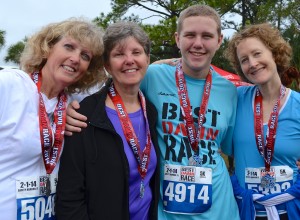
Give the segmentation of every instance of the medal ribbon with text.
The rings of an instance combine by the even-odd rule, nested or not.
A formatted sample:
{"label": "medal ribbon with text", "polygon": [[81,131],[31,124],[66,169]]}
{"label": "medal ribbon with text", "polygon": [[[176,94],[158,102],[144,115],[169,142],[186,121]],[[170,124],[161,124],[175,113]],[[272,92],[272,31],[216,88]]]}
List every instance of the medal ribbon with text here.
{"label": "medal ribbon with text", "polygon": [[180,104],[187,133],[189,141],[193,150],[195,154],[200,155],[200,150],[198,145],[200,140],[200,135],[202,131],[202,127],[205,119],[205,115],[207,108],[211,89],[212,83],[212,75],[210,70],[206,77],[202,99],[199,111],[198,124],[198,130],[196,131],[192,114],[192,111],[189,98],[185,79],[184,74],[182,70],[182,63],[180,62],[176,67],[176,82]]}
{"label": "medal ribbon with text", "polygon": [[147,127],[147,136],[146,145],[142,153],[141,152],[140,145],[136,134],[134,130],[124,104],[121,97],[115,88],[113,82],[109,89],[109,95],[114,105],[119,117],[124,134],[128,144],[132,150],[138,164],[138,170],[142,180],[140,188],[140,196],[142,199],[144,192],[144,184],[143,182],[148,170],[148,166],[150,161],[151,143],[151,139],[149,125],[147,117],[146,108],[146,103],[145,98],[141,91],[139,91],[139,96],[143,112]]}

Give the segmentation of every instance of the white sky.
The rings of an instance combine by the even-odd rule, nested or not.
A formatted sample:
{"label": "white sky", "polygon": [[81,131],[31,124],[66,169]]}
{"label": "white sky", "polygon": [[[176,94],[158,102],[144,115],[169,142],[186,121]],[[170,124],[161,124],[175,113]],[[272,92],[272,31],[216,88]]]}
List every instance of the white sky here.
{"label": "white sky", "polygon": [[25,36],[29,36],[36,32],[43,26],[48,24],[48,23],[60,21],[72,17],[83,16],[92,19],[96,18],[103,11],[106,15],[111,9],[110,0],[2,0],[0,6],[0,30],[6,31],[5,40],[6,40],[5,47],[0,50],[0,65],[11,65],[4,62],[4,56],[6,56],[8,47],[24,39]]}
{"label": "white sky", "polygon": [[[4,63],[4,57],[6,56],[8,47],[22,40],[27,36],[31,35],[37,31],[43,26],[49,23],[63,20],[72,17],[84,16],[92,20],[98,16],[102,12],[106,14],[111,11],[110,0],[2,0],[0,6],[0,30],[6,31],[5,39],[6,41],[5,45],[0,51],[0,65],[14,65],[13,63]],[[150,11],[139,9],[130,10],[129,15],[133,12],[142,18],[146,18],[152,15]],[[156,23],[157,19],[153,18],[143,21],[146,23]]]}

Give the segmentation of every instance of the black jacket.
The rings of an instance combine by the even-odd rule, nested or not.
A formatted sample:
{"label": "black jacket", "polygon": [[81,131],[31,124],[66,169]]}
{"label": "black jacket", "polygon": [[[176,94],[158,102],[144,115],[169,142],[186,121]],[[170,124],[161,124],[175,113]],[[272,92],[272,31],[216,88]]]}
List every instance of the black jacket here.
{"label": "black jacket", "polygon": [[[86,98],[80,103],[80,108],[78,112],[88,117],[88,127],[79,133],[74,133],[73,136],[65,138],[65,144],[61,159],[58,179],[56,203],[55,207],[58,220],[89,220],[129,220],[129,167],[128,161],[124,151],[123,143],[121,138],[116,132],[105,111],[105,101],[108,91],[108,87],[104,86],[100,92]],[[149,220],[157,220],[157,209],[159,194],[159,168],[157,164],[156,170],[150,182],[153,194],[153,200],[150,209]],[[159,161],[159,153],[155,125],[157,118],[157,113],[155,108],[151,103],[147,102],[147,113],[152,141],[155,147],[156,154]]]}

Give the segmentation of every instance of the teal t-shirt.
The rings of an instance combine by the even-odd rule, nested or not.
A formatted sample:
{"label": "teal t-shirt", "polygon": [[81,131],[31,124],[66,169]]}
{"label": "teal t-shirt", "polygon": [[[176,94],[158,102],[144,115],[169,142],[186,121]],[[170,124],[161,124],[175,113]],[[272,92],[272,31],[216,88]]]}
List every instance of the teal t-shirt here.
{"label": "teal t-shirt", "polygon": [[[251,189],[266,195],[283,192],[290,187],[296,179],[298,169],[295,162],[300,158],[300,152],[299,148],[300,140],[300,94],[292,90],[288,95],[285,102],[281,108],[279,114],[274,149],[274,153],[271,165],[274,168],[270,171],[275,172],[276,182],[274,188],[263,188],[260,184],[261,169],[265,168],[264,160],[258,151],[255,138],[254,119],[254,112],[253,107],[254,97],[257,86],[250,86],[246,87],[238,87],[238,103],[235,128],[233,137],[235,164],[235,172],[239,182],[240,186],[247,189]],[[262,206],[255,203],[257,211],[263,211],[255,213],[258,215],[266,215]],[[280,206],[276,209],[281,213],[285,211],[285,206]],[[264,138],[267,133],[267,123],[264,123]]]}
{"label": "teal t-shirt", "polygon": [[[193,153],[187,137],[181,112],[175,78],[175,67],[164,64],[151,64],[148,69],[146,75],[141,85],[141,88],[146,97],[155,105],[158,111],[158,118],[157,127],[160,152],[161,183],[159,209],[159,220],[191,220],[212,219],[210,220],[229,219],[234,220],[239,218],[238,211],[226,165],[218,150],[221,148],[224,153],[228,154],[232,154],[232,136],[234,127],[237,101],[237,95],[235,86],[230,82],[222,77],[214,71],[212,73],[212,85],[207,109],[203,126],[204,128],[200,136],[199,149],[200,147],[200,157],[203,161],[203,168],[210,168],[212,172],[212,194],[206,194],[206,188],[201,185],[193,184],[192,175],[188,176],[191,180],[187,183],[184,182],[166,185],[164,179],[165,165],[180,165],[185,167],[177,174],[177,168],[170,169],[175,175],[190,174],[186,169],[189,159]],[[197,127],[198,116],[205,80],[201,79],[196,79],[186,76],[185,77],[195,124]],[[165,207],[168,203],[175,203],[175,207],[187,208],[188,212],[194,212],[188,208],[192,202],[195,207],[208,201],[212,203],[211,207],[205,212],[195,214],[182,214],[163,211]]]}

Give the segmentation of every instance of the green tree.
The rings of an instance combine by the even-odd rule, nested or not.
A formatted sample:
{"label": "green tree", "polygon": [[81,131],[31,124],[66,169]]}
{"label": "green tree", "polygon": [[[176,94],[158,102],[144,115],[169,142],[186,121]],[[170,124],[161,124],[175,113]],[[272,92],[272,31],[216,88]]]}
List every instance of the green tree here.
{"label": "green tree", "polygon": [[239,26],[243,27],[248,24],[254,24],[266,22],[270,22],[280,30],[284,29],[296,21],[300,22],[300,11],[299,13],[300,1],[298,0],[280,0],[276,1],[272,0],[238,0],[230,12],[230,13],[240,15],[242,18],[242,22]]}
{"label": "green tree", "polygon": [[26,38],[24,41],[20,41],[13,45],[12,45],[8,48],[8,52],[4,59],[6,63],[7,62],[12,62],[19,65],[20,63],[20,57],[23,50],[24,50]]}
{"label": "green tree", "polygon": [[230,72],[235,73],[235,71],[232,67],[229,62],[224,56],[224,52],[227,47],[229,40],[229,38],[224,38],[223,42],[213,58],[212,61],[213,64],[220,68]]}
{"label": "green tree", "polygon": [[242,21],[241,26],[243,27],[248,24],[252,24],[265,22],[268,18],[278,1],[270,0],[238,0],[237,3],[233,9],[232,7],[231,13],[237,14],[241,16],[242,17]]}
{"label": "green tree", "polygon": [[151,53],[151,61],[173,57],[179,57],[179,51],[176,45],[175,39],[174,36],[175,31],[171,32],[170,30],[176,30],[176,27],[171,27],[175,24],[176,25],[173,20],[177,18],[173,18],[171,19],[161,20],[158,25],[142,25],[145,30],[149,35],[150,39],[152,40]]}
{"label": "green tree", "polygon": [[106,16],[104,13],[100,13],[100,16],[95,18],[93,21],[99,26],[105,29],[109,24],[114,23],[117,21],[121,20],[126,21],[130,21],[139,23],[141,22],[138,16],[133,14],[132,14],[129,16],[125,16],[121,19],[113,14],[112,13],[108,13]]}
{"label": "green tree", "polygon": [[292,1],[289,6],[288,11],[289,9],[290,26],[289,24],[283,33],[283,36],[288,40],[290,44],[293,49],[293,56],[292,65],[296,67],[299,71],[300,69],[300,46],[299,41],[300,43],[300,1]]}
{"label": "green tree", "polygon": [[5,44],[5,36],[6,32],[2,30],[0,30],[0,51]]}
{"label": "green tree", "polygon": [[300,70],[300,43],[299,45],[300,39],[300,31],[297,27],[296,24],[291,24],[291,26],[284,31],[283,36],[290,44],[293,50],[293,57],[291,65],[295,67],[299,70]]}
{"label": "green tree", "polygon": [[[280,0],[276,1],[272,0],[111,0],[112,11],[107,14],[102,13],[94,19],[97,24],[105,29],[110,24],[120,20],[125,20],[138,22],[149,35],[152,41],[151,54],[151,62],[155,60],[180,56],[180,52],[177,47],[174,38],[174,34],[176,30],[176,21],[181,11],[191,5],[198,4],[206,4],[216,9],[221,18],[223,30],[228,29],[238,30],[247,24],[253,24],[265,22],[269,22],[279,28],[283,34],[284,38],[288,40],[292,47],[294,52],[293,59],[293,64],[300,70],[300,48],[299,44],[300,40],[299,34],[300,30],[300,0]],[[227,44],[228,39],[224,39],[223,43],[213,59],[213,63],[218,66],[231,72],[232,70],[227,61],[223,56],[223,51]],[[19,58],[24,46],[21,41],[10,47],[5,60],[19,63]],[[128,14],[130,9],[139,10],[143,9],[147,11],[146,16],[142,18],[135,14]],[[5,43],[4,38],[5,32],[0,30],[0,49]],[[154,17],[158,18],[157,24],[147,24],[148,19]],[[242,20],[236,19],[241,16]]]}
{"label": "green tree", "polygon": [[287,9],[289,17],[293,24],[294,23],[298,28],[299,30],[300,28],[300,1],[298,0],[294,0],[292,1],[291,1]]}
{"label": "green tree", "polygon": [[[176,45],[174,38],[174,34],[176,31],[176,21],[179,16],[180,12],[189,6],[200,3],[209,5],[215,8],[221,16],[223,22],[227,24],[226,27],[231,28],[235,28],[235,24],[226,20],[225,16],[234,6],[237,1],[235,0],[204,0],[200,1],[190,0],[152,0],[148,1],[144,0],[111,0],[112,11],[106,15],[102,14],[94,20],[100,25],[105,28],[107,25],[121,19],[124,20],[133,20],[139,22],[141,25],[149,35],[152,42],[151,61],[155,61],[155,60],[173,57],[179,57],[180,53]],[[131,9],[139,10],[142,9],[147,11],[148,16],[143,18],[133,14],[129,16],[125,17],[126,13]],[[156,17],[159,19],[158,24],[153,25],[145,24],[148,18]]]}

